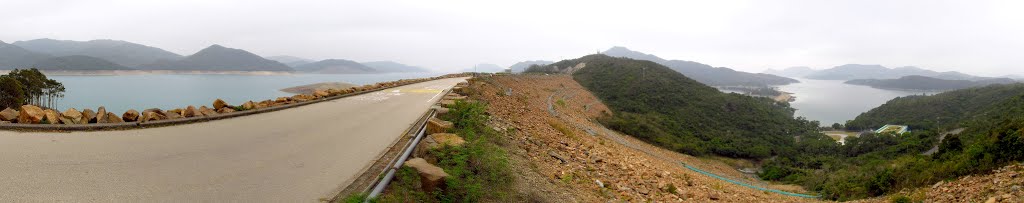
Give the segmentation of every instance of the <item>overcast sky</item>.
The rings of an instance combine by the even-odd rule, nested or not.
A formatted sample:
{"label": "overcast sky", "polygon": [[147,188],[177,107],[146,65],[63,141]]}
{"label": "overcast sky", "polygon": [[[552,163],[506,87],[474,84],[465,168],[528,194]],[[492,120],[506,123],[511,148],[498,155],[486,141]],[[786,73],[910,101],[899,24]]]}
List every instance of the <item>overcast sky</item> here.
{"label": "overcast sky", "polygon": [[158,47],[186,56],[212,44],[243,49],[265,56],[288,55],[316,59],[339,58],[360,61],[391,60],[438,70],[453,71],[468,68],[478,63],[492,63],[505,66],[524,60],[556,60],[574,58],[618,45],[670,59],[688,60],[759,73],[765,69],[804,66],[820,69],[850,63],[879,64],[891,67],[914,66],[943,71],[952,70],[990,76],[1024,73],[1024,1],[948,1],[932,0],[910,1],[837,1],[825,0],[789,1],[551,1],[512,0],[502,1],[346,1],[174,0],[162,1],[118,0],[81,1],[61,0],[0,0],[0,40],[7,42],[44,38],[76,40],[119,39]]}

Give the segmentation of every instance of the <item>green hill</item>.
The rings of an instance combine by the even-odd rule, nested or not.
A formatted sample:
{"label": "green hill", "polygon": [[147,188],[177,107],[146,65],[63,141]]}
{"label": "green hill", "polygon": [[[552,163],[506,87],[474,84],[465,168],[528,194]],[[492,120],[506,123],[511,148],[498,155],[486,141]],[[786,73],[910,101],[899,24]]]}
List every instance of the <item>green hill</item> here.
{"label": "green hill", "polygon": [[930,96],[911,96],[895,98],[880,106],[858,116],[853,120],[847,122],[846,127],[853,129],[870,129],[879,127],[886,124],[903,124],[908,125],[913,129],[929,129],[941,127],[948,128],[953,128],[968,120],[984,118],[985,115],[999,115],[1006,111],[1020,109],[1024,107],[1002,108],[1007,103],[1018,97],[1024,97],[1024,84],[1009,84],[1005,85],[995,85],[951,91]]}
{"label": "green hill", "polygon": [[766,98],[758,98],[735,94],[727,94],[689,78],[669,68],[654,62],[598,55],[590,55],[578,59],[561,61],[544,67],[548,69],[556,67],[574,67],[581,63],[586,65],[572,75],[575,80],[599,97],[614,113],[601,121],[611,128],[637,137],[651,143],[674,150],[696,155],[712,154],[740,158],[764,158],[795,150],[795,137],[801,137],[805,140],[825,140],[828,144],[833,142],[815,131],[819,123],[793,118],[793,109],[785,103],[778,103]]}
{"label": "green hill", "polygon": [[975,81],[965,80],[950,80],[924,76],[914,75],[904,76],[897,79],[858,79],[846,81],[845,84],[863,85],[883,89],[897,89],[920,90],[951,90],[990,85],[993,84],[1001,84],[1018,83],[1015,80],[1007,78],[994,78]]}
{"label": "green hill", "polygon": [[46,59],[35,63],[33,67],[43,70],[70,70],[74,71],[87,70],[131,70],[131,68],[126,67],[103,59],[89,56],[74,55],[70,56],[65,56]]}

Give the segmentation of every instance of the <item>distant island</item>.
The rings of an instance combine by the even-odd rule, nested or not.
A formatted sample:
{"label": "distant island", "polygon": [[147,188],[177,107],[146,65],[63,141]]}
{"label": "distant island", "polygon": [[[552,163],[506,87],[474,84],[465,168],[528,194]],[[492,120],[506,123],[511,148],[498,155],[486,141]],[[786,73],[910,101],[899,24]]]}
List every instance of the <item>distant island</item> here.
{"label": "distant island", "polygon": [[[949,80],[960,80],[979,81],[981,80],[994,79],[989,77],[983,77],[966,74],[954,71],[940,72],[924,69],[912,66],[889,68],[879,65],[847,64],[827,69],[815,71],[806,74],[804,77],[809,79],[830,80],[843,80],[866,79],[896,79],[901,77],[914,75]],[[801,70],[791,70],[787,69],[782,71],[796,72]]]}
{"label": "distant island", "polygon": [[318,83],[306,85],[296,86],[282,89],[279,91],[295,94],[311,94],[316,91],[319,90],[325,91],[331,89],[345,89],[357,86],[353,84],[341,82],[326,82],[322,83]]}
{"label": "distant island", "polygon": [[614,47],[601,53],[609,56],[651,61],[667,67],[699,82],[711,86],[766,86],[783,85],[800,82],[798,80],[765,73],[752,73],[744,72],[722,67],[715,67],[697,62],[680,60],[667,60],[653,55],[631,50],[624,47]]}
{"label": "distant island", "polygon": [[90,75],[97,74],[104,75],[161,73],[201,74],[279,74],[302,73],[331,74],[398,73],[405,72],[432,72],[428,69],[389,61],[377,61],[361,63],[343,59],[329,59],[318,61],[299,57],[283,55],[267,57],[263,57],[247,51],[218,45],[212,45],[188,56],[184,56],[155,47],[124,41],[107,39],[84,41],[45,39],[18,41],[10,44],[0,41],[0,70],[9,70],[19,68],[36,68],[43,71],[60,75],[66,74],[75,75]]}
{"label": "distant island", "polygon": [[951,80],[915,75],[905,76],[896,79],[858,79],[846,81],[845,84],[863,85],[881,89],[921,90],[952,90],[991,85],[992,84],[1006,84],[1017,83],[1017,81],[1009,78],[994,78],[975,81],[965,80]]}

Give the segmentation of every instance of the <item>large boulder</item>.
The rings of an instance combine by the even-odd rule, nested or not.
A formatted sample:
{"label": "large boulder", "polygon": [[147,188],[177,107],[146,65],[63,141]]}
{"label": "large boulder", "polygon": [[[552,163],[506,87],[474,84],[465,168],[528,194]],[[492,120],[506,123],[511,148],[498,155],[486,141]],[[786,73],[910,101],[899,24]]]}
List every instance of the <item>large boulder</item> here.
{"label": "large boulder", "polygon": [[190,105],[185,108],[183,112],[183,116],[187,118],[190,117],[202,116],[202,114],[198,109],[193,106]]}
{"label": "large boulder", "polygon": [[217,113],[216,111],[205,106],[201,106],[199,109],[200,112],[205,116],[212,116],[217,115]]}
{"label": "large boulder", "polygon": [[162,115],[152,111],[146,111],[142,112],[140,117],[138,121],[141,122],[146,122],[153,121],[162,120]]}
{"label": "large boulder", "polygon": [[214,110],[215,109],[220,109],[228,106],[228,104],[224,101],[220,99],[216,99],[213,103]]}
{"label": "large boulder", "polygon": [[108,114],[104,106],[99,106],[96,115],[96,123],[107,123],[109,120],[106,118]]}
{"label": "large boulder", "polygon": [[18,123],[29,124],[38,124],[43,120],[45,116],[45,112],[41,108],[31,105],[24,105],[20,108],[18,119]]}
{"label": "large boulder", "polygon": [[174,119],[185,118],[179,113],[166,112],[163,114],[166,118],[167,119]]}
{"label": "large boulder", "polygon": [[440,103],[442,107],[451,108],[456,103],[455,100],[450,100],[444,99],[440,101]]}
{"label": "large boulder", "polygon": [[426,128],[426,133],[429,134],[439,133],[443,133],[447,132],[454,127],[452,122],[442,120],[435,117],[432,117],[428,119]]}
{"label": "large boulder", "polygon": [[286,97],[279,97],[275,99],[275,103],[280,104],[288,103],[291,99],[292,98]]}
{"label": "large boulder", "polygon": [[64,124],[83,124],[87,123],[87,120],[83,120],[83,114],[76,109],[72,108],[68,109],[62,113],[62,119],[61,119]]}
{"label": "large boulder", "polygon": [[61,122],[61,117],[59,113],[59,112],[56,111],[51,109],[46,109],[45,111],[44,109],[45,120],[50,124],[60,124]]}
{"label": "large boulder", "polygon": [[330,96],[331,95],[327,92],[322,90],[317,90],[313,92],[313,96],[318,97],[316,98],[321,98]]}
{"label": "large boulder", "polygon": [[228,107],[223,107],[225,108],[222,108],[216,111],[219,112],[217,113],[223,114],[235,112],[236,111],[232,108]]}
{"label": "large boulder", "polygon": [[420,158],[413,158],[404,162],[404,166],[410,167],[416,170],[419,175],[421,179],[421,184],[423,191],[432,192],[441,189],[444,185],[444,179],[449,175],[441,168],[433,165],[429,163],[424,159]]}
{"label": "large boulder", "polygon": [[15,121],[17,120],[19,115],[19,111],[9,108],[7,108],[2,111],[0,111],[0,121]]}
{"label": "large boulder", "polygon": [[254,109],[256,108],[256,104],[252,101],[247,101],[241,105],[241,108],[244,110],[249,110]]}
{"label": "large boulder", "polygon": [[173,113],[167,113],[162,110],[158,108],[150,108],[152,109],[147,109],[143,111],[139,120],[141,122],[145,122],[152,121],[169,119],[168,115],[177,115]]}
{"label": "large boulder", "polygon": [[456,147],[461,146],[465,144],[465,140],[456,134],[448,133],[435,133],[428,136],[438,145],[430,147],[433,148],[442,147],[446,145]]}
{"label": "large boulder", "polygon": [[96,119],[96,114],[93,110],[89,109],[84,109],[82,112],[82,116],[81,123],[85,124],[90,123],[94,123],[96,122],[95,117]]}
{"label": "large boulder", "polygon": [[122,116],[123,121],[132,122],[137,121],[140,115],[141,114],[137,111],[133,109],[129,109],[131,110],[126,111]]}
{"label": "large boulder", "polygon": [[107,121],[106,123],[123,123],[124,121],[123,119],[116,114],[112,112],[108,112],[106,117]]}
{"label": "large boulder", "polygon": [[178,114],[178,115],[183,117],[184,115],[184,110],[179,108],[177,109],[172,109],[165,112],[165,116],[167,114]]}
{"label": "large boulder", "polygon": [[440,117],[441,116],[445,115],[451,110],[448,108],[442,107],[438,105],[434,105],[436,106],[432,106],[432,109],[434,109],[436,114],[436,116]]}

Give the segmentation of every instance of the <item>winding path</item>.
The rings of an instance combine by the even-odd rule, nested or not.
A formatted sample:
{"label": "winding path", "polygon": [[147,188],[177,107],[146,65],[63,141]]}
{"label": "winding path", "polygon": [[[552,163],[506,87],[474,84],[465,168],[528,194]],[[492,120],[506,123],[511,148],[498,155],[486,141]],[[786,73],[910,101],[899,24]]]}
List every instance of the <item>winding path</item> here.
{"label": "winding path", "polygon": [[56,133],[0,131],[0,189],[0,202],[52,202],[56,201],[95,202],[314,202],[330,198],[356,178],[400,137],[404,131],[435,103],[444,89],[450,88],[466,78],[453,78],[420,83],[269,113],[201,123],[138,130]]}

